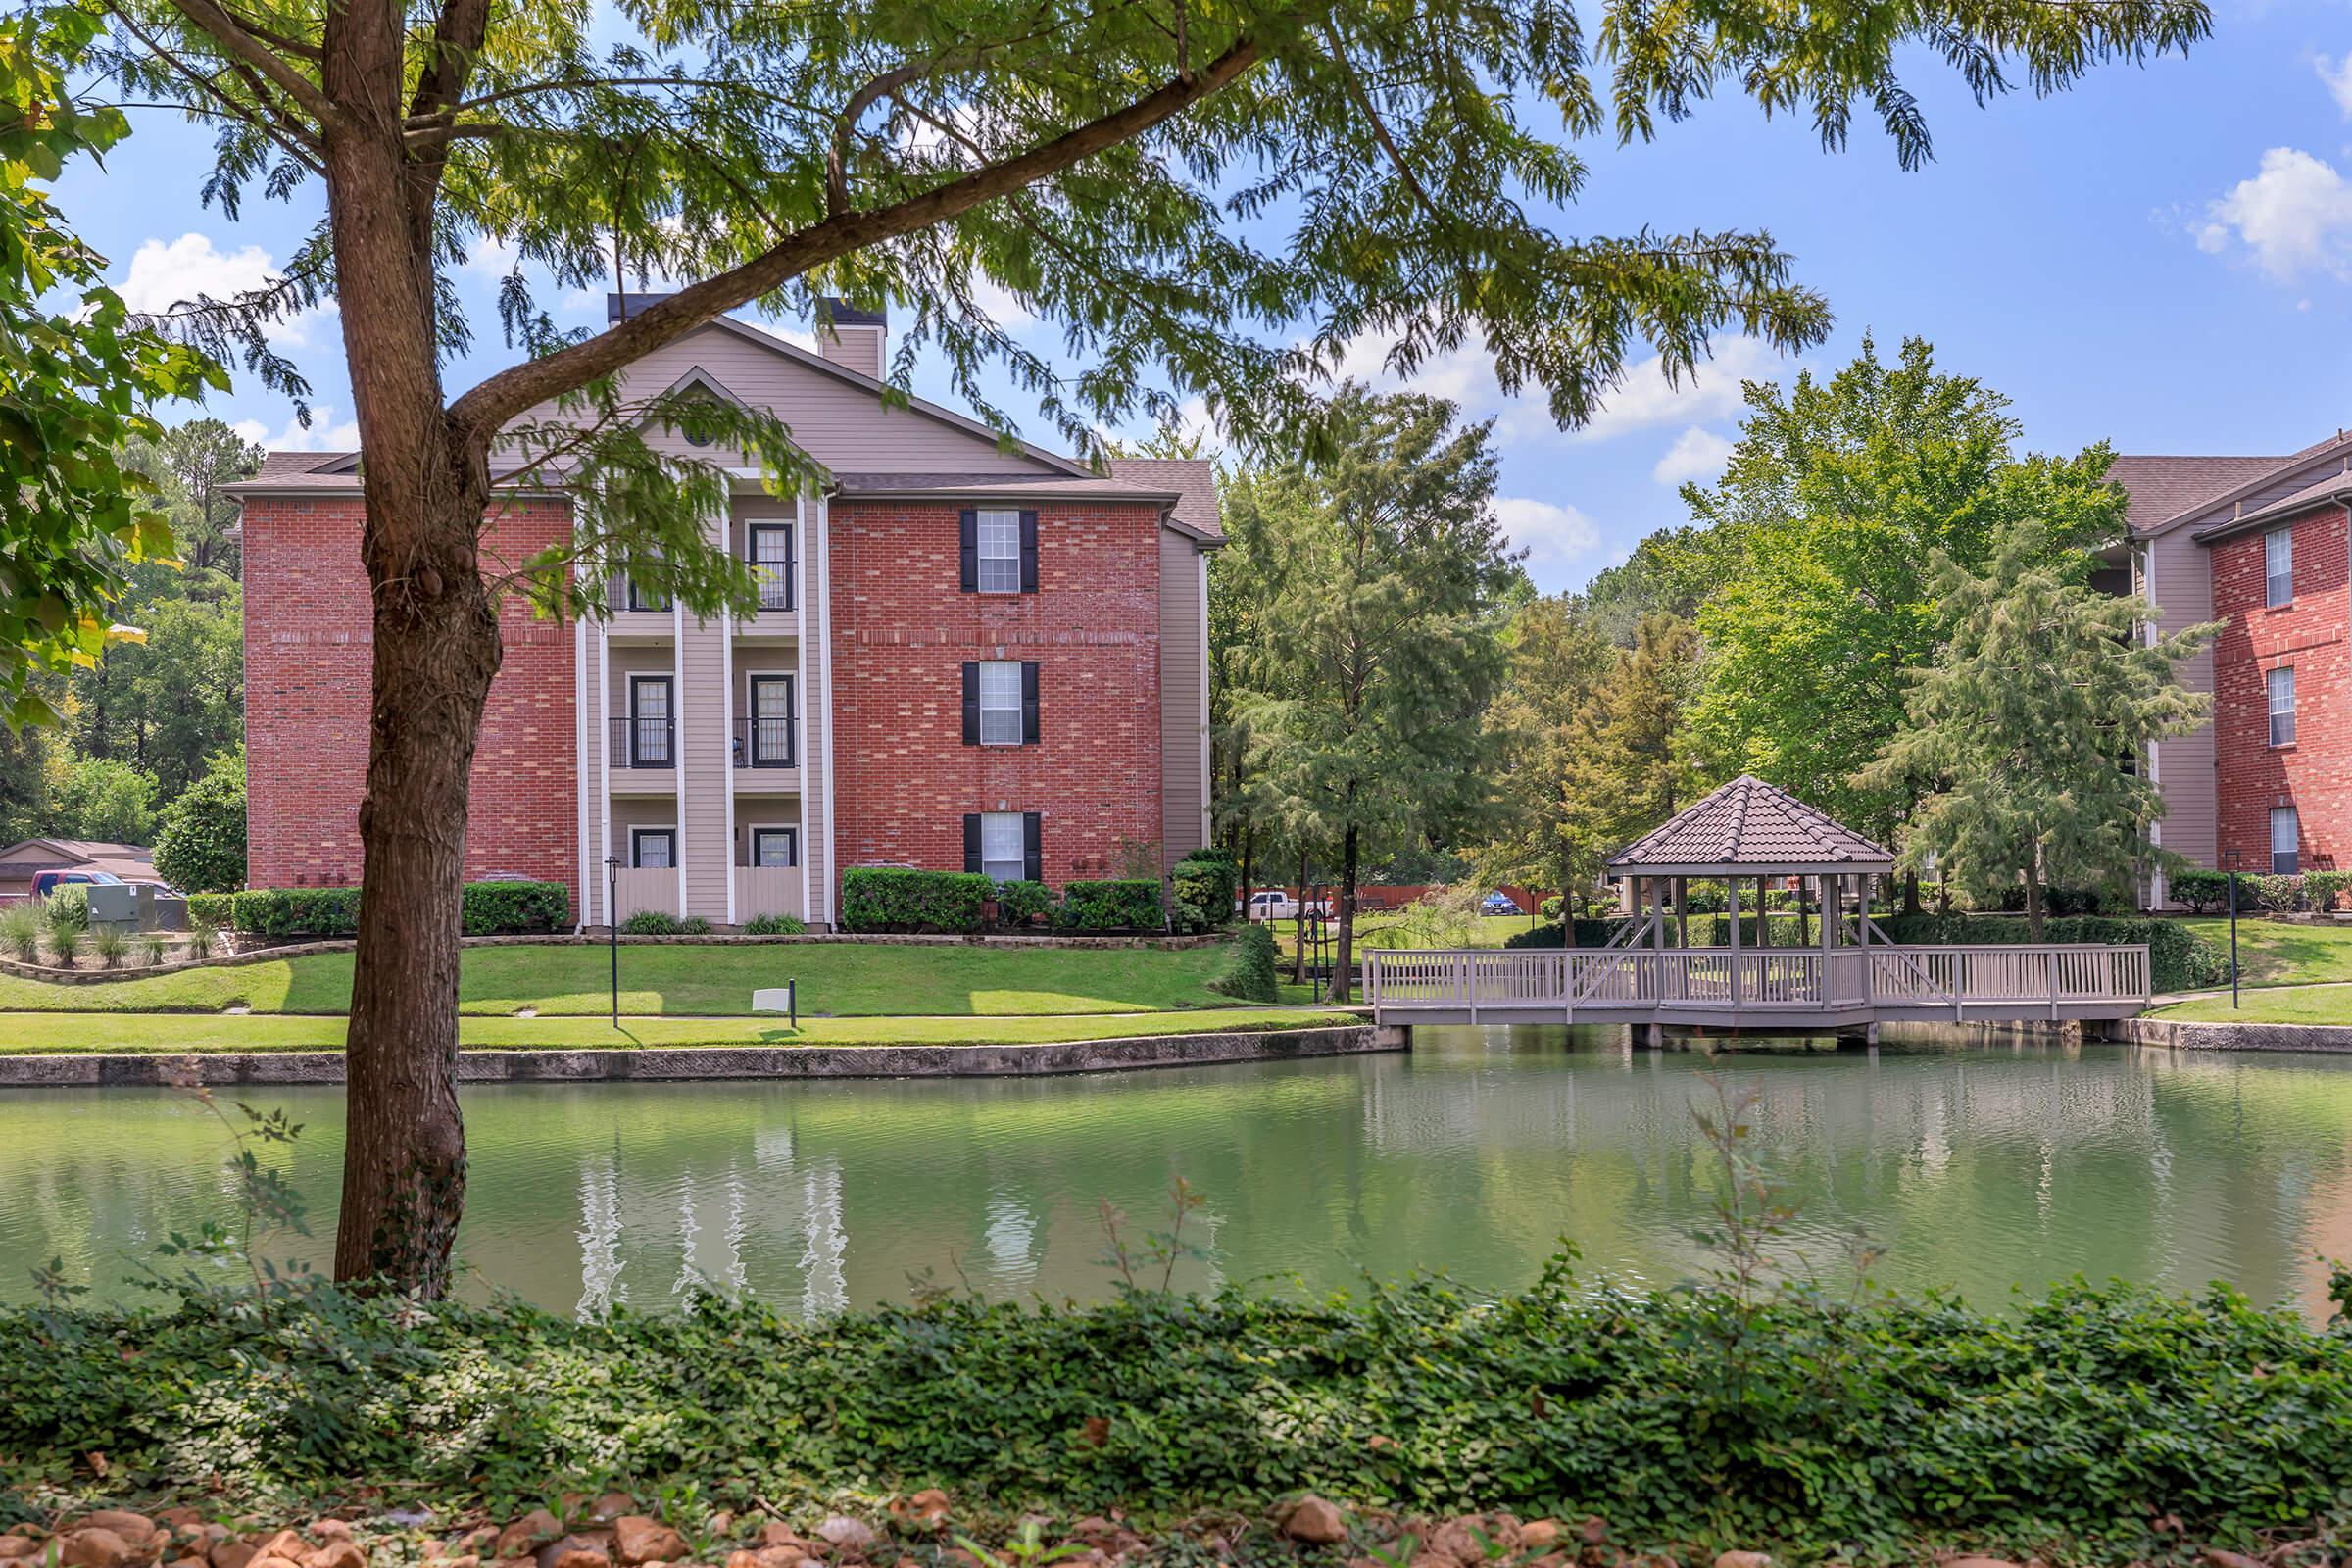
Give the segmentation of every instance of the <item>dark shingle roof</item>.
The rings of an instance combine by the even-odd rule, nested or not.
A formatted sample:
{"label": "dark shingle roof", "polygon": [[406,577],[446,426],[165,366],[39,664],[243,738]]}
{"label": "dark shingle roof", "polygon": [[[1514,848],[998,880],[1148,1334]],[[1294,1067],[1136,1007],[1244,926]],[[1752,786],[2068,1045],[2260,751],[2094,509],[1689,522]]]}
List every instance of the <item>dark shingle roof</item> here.
{"label": "dark shingle roof", "polygon": [[2206,543],[2244,529],[2264,525],[2336,499],[2352,489],[2352,455],[2348,455],[2342,467],[2257,509],[2198,530],[2193,536],[2199,543]]}
{"label": "dark shingle roof", "polygon": [[1180,498],[1170,513],[1171,520],[1205,543],[1220,544],[1224,539],[1215,482],[1215,463],[1205,459],[1164,459],[1112,457],[1109,461],[1111,475],[1120,481],[1175,492]]}
{"label": "dark shingle roof", "polygon": [[2107,477],[2123,485],[2130,495],[2128,522],[2133,533],[2143,532],[2287,463],[2284,457],[2233,456],[2121,456],[2113,461]]}
{"label": "dark shingle roof", "polygon": [[1690,874],[1775,869],[1886,870],[1892,866],[1891,854],[1781,789],[1743,774],[1636,842],[1609,861],[1610,872],[1652,871]]}

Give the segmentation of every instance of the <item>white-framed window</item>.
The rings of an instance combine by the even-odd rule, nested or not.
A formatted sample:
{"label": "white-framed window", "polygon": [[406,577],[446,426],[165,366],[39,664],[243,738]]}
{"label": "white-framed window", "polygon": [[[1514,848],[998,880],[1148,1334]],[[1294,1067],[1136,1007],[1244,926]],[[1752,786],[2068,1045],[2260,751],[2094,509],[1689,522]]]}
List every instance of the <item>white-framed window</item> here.
{"label": "white-framed window", "polygon": [[2269,728],[2269,744],[2275,748],[2294,745],[2296,734],[2294,671],[2290,665],[2270,670],[2266,676]]}
{"label": "white-framed window", "polygon": [[1019,812],[990,812],[981,814],[982,870],[994,881],[1003,882],[1023,880],[1026,862],[1024,815]]}
{"label": "white-framed window", "polygon": [[2297,809],[2291,806],[2273,808],[2270,812],[2271,869],[2275,875],[2293,875],[2299,872],[2299,821]]}
{"label": "white-framed window", "polygon": [[1018,510],[979,510],[976,514],[977,562],[977,590],[984,593],[1017,594],[1021,588],[1020,556],[1020,514]]}
{"label": "white-framed window", "polygon": [[638,868],[671,868],[675,866],[674,828],[635,828],[631,833],[632,864]]}
{"label": "white-framed window", "polygon": [[1000,661],[979,662],[980,744],[1017,746],[1023,742],[1022,662]]}
{"label": "white-framed window", "polygon": [[792,826],[755,826],[750,829],[750,862],[753,866],[771,867],[789,867],[798,865],[798,829]]}
{"label": "white-framed window", "polygon": [[2279,527],[2265,534],[2266,607],[2274,608],[2287,605],[2293,599],[2293,560],[2291,527]]}

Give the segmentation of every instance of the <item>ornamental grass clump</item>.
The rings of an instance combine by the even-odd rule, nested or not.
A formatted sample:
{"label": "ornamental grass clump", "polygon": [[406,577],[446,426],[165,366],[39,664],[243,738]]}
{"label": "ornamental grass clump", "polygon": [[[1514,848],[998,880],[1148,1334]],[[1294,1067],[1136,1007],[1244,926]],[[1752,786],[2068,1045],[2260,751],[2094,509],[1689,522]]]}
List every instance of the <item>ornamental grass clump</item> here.
{"label": "ornamental grass clump", "polygon": [[101,924],[90,933],[89,941],[92,952],[105,969],[118,969],[123,966],[131,947],[130,937],[119,925]]}
{"label": "ornamental grass clump", "polygon": [[37,964],[41,956],[42,924],[39,907],[28,903],[19,903],[0,911],[0,943],[21,964]]}

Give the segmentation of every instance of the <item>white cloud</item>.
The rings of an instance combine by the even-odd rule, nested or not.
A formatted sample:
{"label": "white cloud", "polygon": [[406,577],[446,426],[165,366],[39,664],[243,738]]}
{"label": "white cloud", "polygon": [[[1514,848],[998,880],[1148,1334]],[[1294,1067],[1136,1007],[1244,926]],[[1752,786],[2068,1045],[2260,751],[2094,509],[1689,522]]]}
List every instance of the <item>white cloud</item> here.
{"label": "white cloud", "polygon": [[1592,520],[1575,508],[1529,498],[1499,497],[1493,503],[1495,515],[1513,546],[1528,549],[1530,566],[1566,565],[1590,557],[1600,545],[1598,532]]}
{"label": "white cloud", "polygon": [[2328,163],[2301,150],[2281,147],[2264,153],[2258,173],[2208,206],[2207,220],[2195,236],[2202,251],[2218,254],[2241,244],[2267,275],[2287,282],[2315,270],[2352,282],[2352,185]]}
{"label": "white cloud", "polygon": [[[219,250],[209,235],[190,231],[173,240],[146,239],[133,255],[119,292],[132,312],[161,313],[201,296],[222,301],[268,284],[277,275],[271,256],[259,246],[248,245],[230,253]],[[306,345],[311,321],[334,311],[332,303],[300,312],[270,326],[268,336],[280,348]]]}
{"label": "white cloud", "polygon": [[2328,87],[2345,118],[2352,121],[2352,53],[2339,60],[2332,60],[2325,55],[2317,57],[2315,64],[2318,74]]}
{"label": "white cloud", "polygon": [[1734,442],[1696,425],[1685,428],[1652,468],[1653,478],[1662,485],[1677,487],[1686,482],[1711,480],[1719,475],[1734,449]]}
{"label": "white cloud", "polygon": [[291,416],[284,427],[273,434],[260,420],[249,418],[237,421],[232,427],[242,439],[275,451],[352,451],[361,445],[356,419],[338,423],[333,421],[334,408],[323,404],[313,406],[311,425],[307,428]]}
{"label": "white cloud", "polygon": [[[1674,383],[1668,382],[1661,355],[1632,365],[1584,428],[1567,434],[1570,439],[1602,440],[1666,423],[1701,424],[1737,414],[1741,409],[1744,380],[1778,380],[1795,368],[1759,339],[1735,336],[1718,341],[1713,356]],[[1504,441],[1561,437],[1541,388],[1527,387],[1514,397],[1503,394],[1482,335],[1473,324],[1458,348],[1430,356],[1408,375],[1396,375],[1385,363],[1393,340],[1360,335],[1343,347],[1335,371],[1380,388],[1419,392],[1456,402],[1470,417],[1498,416],[1497,436]]]}

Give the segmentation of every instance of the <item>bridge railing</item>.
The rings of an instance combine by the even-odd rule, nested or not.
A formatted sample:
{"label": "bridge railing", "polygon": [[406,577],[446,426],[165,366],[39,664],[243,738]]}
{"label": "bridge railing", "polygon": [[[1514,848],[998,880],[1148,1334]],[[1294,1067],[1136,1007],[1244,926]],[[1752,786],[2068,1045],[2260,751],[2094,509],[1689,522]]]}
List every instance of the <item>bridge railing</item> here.
{"label": "bridge railing", "polygon": [[1961,1018],[1972,1004],[1996,1004],[2010,1010],[2024,1004],[2146,1004],[2152,996],[2148,953],[2144,944],[1840,948],[1828,954],[1809,949],[1537,950],[1370,951],[1364,956],[1365,997],[1377,1008],[1521,1011],[1530,1008],[1792,1009],[1880,1004],[1909,1009],[1949,1007]]}

